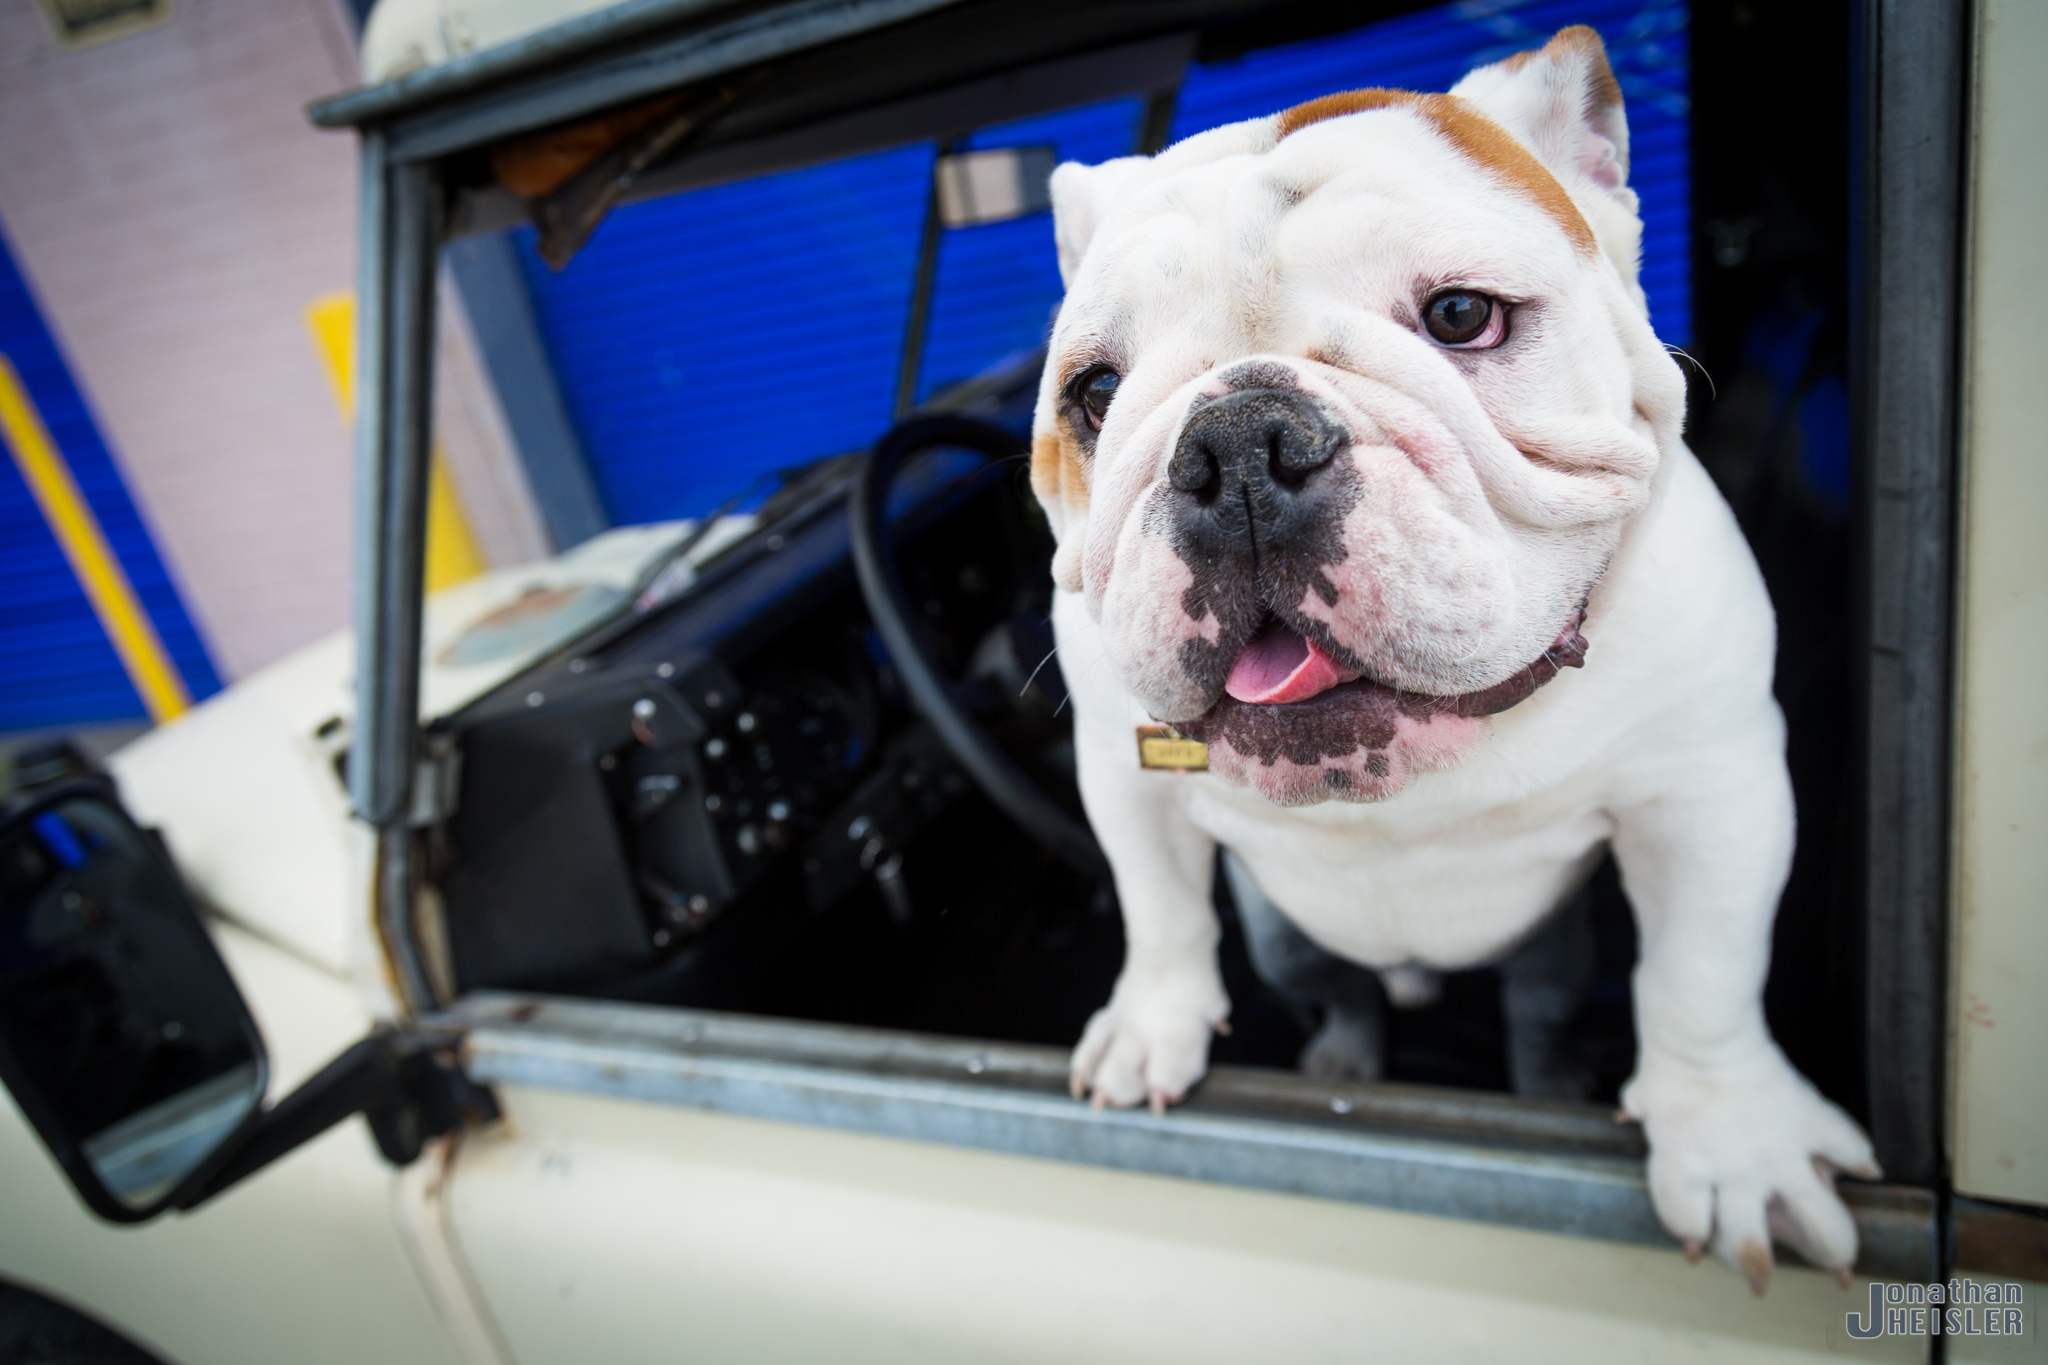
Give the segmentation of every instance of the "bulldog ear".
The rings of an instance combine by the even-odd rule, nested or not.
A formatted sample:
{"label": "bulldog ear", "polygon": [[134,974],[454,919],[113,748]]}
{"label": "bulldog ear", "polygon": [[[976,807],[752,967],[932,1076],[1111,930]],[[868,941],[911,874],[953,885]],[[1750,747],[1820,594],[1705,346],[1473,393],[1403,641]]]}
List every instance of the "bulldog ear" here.
{"label": "bulldog ear", "polygon": [[1581,25],[1562,29],[1543,48],[1518,54],[1469,73],[1450,93],[1467,100],[1515,134],[1570,189],[1588,188],[1612,194],[1626,189],[1628,166],[1628,134],[1621,91],[1609,65],[1602,40],[1592,28]]}
{"label": "bulldog ear", "polygon": [[1049,183],[1054,216],[1058,262],[1063,284],[1071,284],[1082,257],[1117,195],[1152,165],[1151,157],[1123,157],[1092,166],[1071,162],[1060,164],[1053,172]]}
{"label": "bulldog ear", "polygon": [[1475,106],[1526,145],[1572,195],[1627,281],[1635,282],[1641,230],[1636,194],[1628,187],[1629,137],[1621,90],[1609,65],[1602,40],[1592,28],[1581,25],[1562,29],[1543,48],[1518,54],[1470,73],[1449,92]]}

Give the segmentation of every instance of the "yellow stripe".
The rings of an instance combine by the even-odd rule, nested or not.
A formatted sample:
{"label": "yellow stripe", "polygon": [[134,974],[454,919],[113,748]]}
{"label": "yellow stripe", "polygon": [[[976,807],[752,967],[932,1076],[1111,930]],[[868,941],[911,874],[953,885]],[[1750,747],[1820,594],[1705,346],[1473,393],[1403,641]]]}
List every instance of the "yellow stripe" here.
{"label": "yellow stripe", "polygon": [[436,447],[431,461],[424,571],[424,590],[429,595],[482,575],[486,567],[456,493],[445,459]]}
{"label": "yellow stripe", "polygon": [[124,573],[9,360],[0,353],[0,431],[15,461],[152,719],[159,724],[175,719],[191,706],[190,695]]}
{"label": "yellow stripe", "polygon": [[[425,591],[431,594],[484,573],[486,566],[438,446],[433,453],[430,470],[425,563]],[[354,296],[344,292],[324,296],[307,305],[305,318],[345,423],[353,418]]]}
{"label": "yellow stripe", "polygon": [[306,306],[304,317],[345,424],[353,422],[353,378],[354,302],[352,293],[340,292],[320,297]]}

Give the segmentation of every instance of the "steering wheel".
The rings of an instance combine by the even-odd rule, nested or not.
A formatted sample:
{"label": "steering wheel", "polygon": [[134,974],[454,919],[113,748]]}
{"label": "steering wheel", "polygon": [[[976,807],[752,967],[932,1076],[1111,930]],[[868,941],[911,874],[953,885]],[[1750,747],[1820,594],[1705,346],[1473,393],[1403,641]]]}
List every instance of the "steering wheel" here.
{"label": "steering wheel", "polygon": [[1020,436],[995,424],[957,416],[934,416],[910,420],[892,429],[865,458],[850,503],[852,555],[863,598],[915,707],[932,726],[952,755],[994,804],[1071,869],[1100,884],[1111,881],[1109,865],[1091,831],[1040,790],[965,710],[911,623],[915,616],[897,568],[887,517],[888,494],[898,473],[911,456],[936,447],[968,449],[998,460],[1021,454],[1028,447]]}

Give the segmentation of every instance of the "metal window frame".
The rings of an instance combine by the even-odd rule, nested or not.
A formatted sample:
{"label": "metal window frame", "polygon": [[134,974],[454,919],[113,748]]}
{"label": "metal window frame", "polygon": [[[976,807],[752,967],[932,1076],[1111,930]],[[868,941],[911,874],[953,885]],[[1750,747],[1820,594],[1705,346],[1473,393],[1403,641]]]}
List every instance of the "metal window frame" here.
{"label": "metal window frame", "polygon": [[[460,1040],[466,1074],[482,1084],[572,1092],[1278,1192],[1647,1246],[1670,1247],[1646,1187],[1641,1134],[1596,1106],[1393,1083],[1333,1083],[1253,1068],[1216,1066],[1188,1101],[1163,1117],[1144,1110],[1095,1110],[1067,1094],[1067,1053],[1060,1049],[661,1007],[575,1000],[506,992],[476,992],[420,1025]],[[1932,1280],[1940,1263],[1933,1195],[1915,1187],[1848,1184],[1842,1190],[1858,1225],[1863,1273]]]}
{"label": "metal window frame", "polygon": [[[916,21],[973,22],[1012,0],[802,0],[750,7],[711,0],[630,0],[572,23],[311,109],[316,124],[358,127],[362,151],[355,623],[361,651],[350,772],[353,806],[376,834],[375,919],[403,1009],[426,1025],[463,1034],[477,1079],[632,1097],[1652,1244],[1668,1244],[1649,1208],[1639,1156],[1587,1139],[1588,1108],[1574,1115],[1526,1101],[1440,1094],[1427,1100],[1384,1085],[1341,1093],[1301,1080],[1217,1070],[1194,1103],[1171,1117],[1092,1113],[1056,1094],[1065,1063],[1049,1051],[665,1010],[478,995],[439,1013],[413,923],[418,877],[410,815],[418,752],[418,689],[436,257],[448,234],[448,164],[493,142],[634,98]],[[1913,1187],[1850,1187],[1871,1272],[1938,1276],[1946,822],[1956,335],[1966,14],[1897,0],[1861,0],[1858,56],[1862,115],[1857,400],[1863,504],[1867,1090],[1873,1131],[1887,1169]],[[1187,31],[1249,7],[1244,0],[1114,0],[1088,5],[1068,52]],[[954,59],[931,84],[941,88],[990,74]],[[1303,1121],[1344,1101],[1356,1118],[1335,1128]],[[1435,1114],[1419,1135],[1403,1104]]]}
{"label": "metal window frame", "polygon": [[1869,1125],[1879,1160],[1891,1178],[1931,1187],[1945,1183],[1948,928],[1956,480],[1967,102],[1972,26],[1969,5],[1899,0],[1861,0],[1857,12],[1857,200],[1852,221],[1852,399],[1860,523],[1859,656],[1862,714],[1865,1095]]}

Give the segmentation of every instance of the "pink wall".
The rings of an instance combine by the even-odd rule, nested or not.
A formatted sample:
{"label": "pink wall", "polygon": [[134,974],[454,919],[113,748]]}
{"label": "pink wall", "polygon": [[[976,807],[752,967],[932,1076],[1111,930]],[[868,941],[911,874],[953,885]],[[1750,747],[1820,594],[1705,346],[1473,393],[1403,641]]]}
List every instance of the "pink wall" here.
{"label": "pink wall", "polygon": [[333,0],[180,0],[167,26],[76,52],[59,48],[30,0],[0,0],[0,222],[110,442],[133,495],[225,677],[239,676],[347,623],[351,451],[300,314],[320,294],[353,288],[355,141],[307,126],[304,103],[356,83],[348,25]]}

